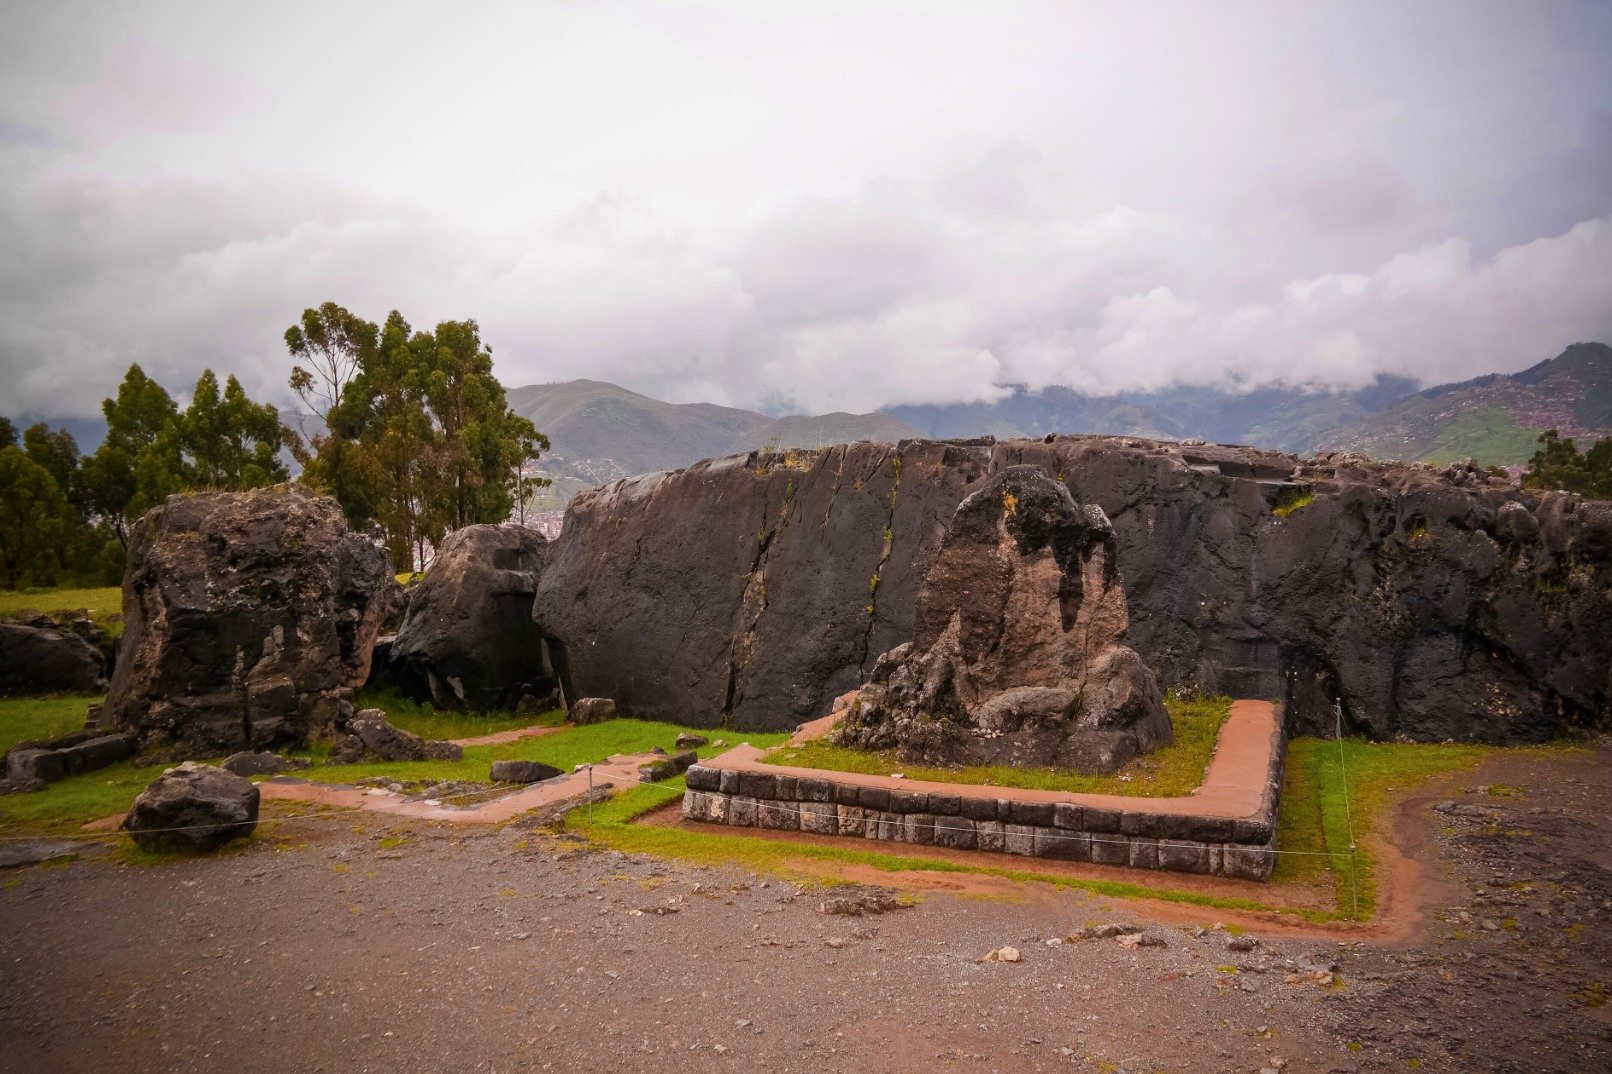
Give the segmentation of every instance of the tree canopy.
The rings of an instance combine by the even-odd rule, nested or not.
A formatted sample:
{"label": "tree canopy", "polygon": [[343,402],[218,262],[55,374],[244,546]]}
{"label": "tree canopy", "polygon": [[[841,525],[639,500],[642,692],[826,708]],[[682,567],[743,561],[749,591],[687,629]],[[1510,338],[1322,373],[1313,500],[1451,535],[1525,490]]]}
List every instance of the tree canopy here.
{"label": "tree canopy", "polygon": [[535,485],[521,470],[549,446],[546,437],[508,408],[504,390],[492,373],[492,357],[475,320],[439,322],[431,331],[417,330],[395,309],[379,327],[332,303],[304,311],[301,322],[287,330],[285,338],[293,357],[312,359],[313,369],[295,365],[289,384],[320,416],[325,430],[311,440],[301,480],[337,497],[353,527],[374,525],[381,531],[399,571],[424,563],[429,550],[449,531],[472,523],[505,521],[515,505],[515,494]]}
{"label": "tree canopy", "polygon": [[1562,489],[1596,499],[1612,499],[1612,439],[1602,439],[1580,454],[1573,439],[1561,437],[1555,429],[1543,433],[1538,440],[1541,446],[1530,461],[1528,474],[1522,479],[1525,487],[1537,489]]}
{"label": "tree canopy", "polygon": [[172,493],[199,490],[242,490],[287,480],[288,470],[279,456],[288,436],[273,405],[253,403],[234,376],[228,377],[221,392],[215,373],[206,369],[196,383],[188,406],[182,412],[167,391],[136,364],[129,367],[114,397],[102,402],[108,432],[95,453],[81,458],[71,433],[39,423],[23,431],[20,448],[12,421],[0,417],[0,451],[7,452],[0,468],[0,583],[10,587],[64,583],[113,584],[121,578],[129,524]]}

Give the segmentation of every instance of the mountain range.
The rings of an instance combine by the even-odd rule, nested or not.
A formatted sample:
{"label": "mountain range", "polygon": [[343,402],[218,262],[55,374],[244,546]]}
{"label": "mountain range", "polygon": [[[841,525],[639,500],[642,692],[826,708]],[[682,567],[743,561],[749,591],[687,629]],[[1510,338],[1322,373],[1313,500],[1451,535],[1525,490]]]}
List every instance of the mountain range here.
{"label": "mountain range", "polygon": [[1155,392],[1093,396],[1059,385],[1032,392],[1019,386],[995,403],[895,406],[878,413],[779,417],[711,404],[669,404],[605,382],[582,380],[510,389],[510,407],[533,420],[552,442],[540,465],[553,484],[535,505],[541,510],[562,508],[576,492],[626,476],[681,467],[706,457],[766,448],[807,448],[858,440],[896,441],[904,438],[1039,437],[1051,433],[1096,433],[1245,444],[1300,453],[1347,450],[1381,458],[1442,464],[1469,456],[1486,465],[1521,465],[1533,455],[1540,432],[1553,428],[1585,444],[1612,434],[1612,348],[1600,343],[1577,343],[1559,355],[1513,375],[1492,374],[1418,391],[1409,379],[1382,377],[1360,391],[1320,391],[1275,387],[1244,391],[1178,386]]}

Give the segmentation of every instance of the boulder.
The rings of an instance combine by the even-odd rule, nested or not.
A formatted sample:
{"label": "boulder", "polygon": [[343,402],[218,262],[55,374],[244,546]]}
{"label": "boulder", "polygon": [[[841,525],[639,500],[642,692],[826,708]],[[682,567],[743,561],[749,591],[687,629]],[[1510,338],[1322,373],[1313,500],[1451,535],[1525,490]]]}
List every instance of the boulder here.
{"label": "boulder", "polygon": [[0,621],[0,696],[37,696],[57,693],[80,694],[99,693],[105,689],[103,678],[105,662],[99,651],[76,630],[57,626],[49,619],[41,616],[24,623]]}
{"label": "boulder", "polygon": [[619,714],[615,701],[607,698],[587,697],[574,702],[568,712],[569,721],[579,726],[603,722],[618,718]]}
{"label": "boulder", "polygon": [[249,780],[214,766],[187,762],[169,769],[145,788],[134,802],[122,824],[137,844],[144,849],[209,851],[256,830],[260,792]]}
{"label": "boulder", "polygon": [[838,744],[867,749],[894,749],[904,761],[932,764],[994,764],[1108,773],[1140,754],[1171,741],[1171,726],[1153,675],[1123,640],[1129,622],[1113,528],[1100,508],[1076,504],[1067,488],[1041,467],[1022,465],[998,471],[960,504],[917,597],[915,638],[882,656],[833,738]]}
{"label": "boulder", "polygon": [[287,758],[271,752],[242,751],[231,755],[222,762],[221,767],[234,774],[245,777],[256,775],[275,775],[282,772],[310,767],[312,762],[304,758]]}
{"label": "boulder", "polygon": [[1114,531],[1131,621],[1126,641],[1165,688],[1283,700],[1292,733],[1331,733],[1339,705],[1346,732],[1434,741],[1540,742],[1571,726],[1596,725],[1612,707],[1612,505],[1561,493],[1540,494],[1461,466],[1457,475],[1424,465],[1379,463],[1342,452],[1306,458],[1248,448],[1098,436],[1054,436],[1043,440],[863,443],[806,452],[754,453],[701,462],[681,471],[629,478],[575,497],[561,537],[548,547],[533,612],[572,696],[609,696],[627,716],[744,730],[784,730],[829,712],[837,697],[870,679],[879,657],[914,638],[918,594],[957,506],[990,475],[1020,464],[1040,466],[1068,488],[1076,503],[1102,508]]}
{"label": "boulder", "polygon": [[328,763],[338,764],[431,760],[456,762],[462,760],[462,747],[446,740],[426,740],[415,734],[395,727],[386,718],[382,710],[367,708],[346,723],[346,735],[338,741],[328,758]]}
{"label": "boulder", "polygon": [[350,693],[368,678],[372,648],[388,615],[402,599],[385,552],[371,539],[349,531],[337,502],[291,486],[245,492],[172,496],[132,527],[123,591],[125,629],[107,701],[101,712],[101,723],[135,732],[146,746],[169,745],[183,756],[299,747],[350,712]]}
{"label": "boulder", "polygon": [[390,674],[410,697],[439,707],[478,711],[513,710],[528,694],[542,703],[554,699],[558,684],[542,636],[532,618],[533,604],[547,543],[540,533],[515,524],[470,526],[450,533],[439,547],[426,576],[409,591],[408,611],[389,650]]}
{"label": "boulder", "polygon": [[708,744],[708,737],[686,732],[678,735],[673,748],[679,751],[696,750]]}
{"label": "boulder", "polygon": [[501,760],[492,763],[490,778],[496,782],[534,783],[566,774],[561,769],[536,761]]}
{"label": "boulder", "polygon": [[639,766],[639,782],[657,782],[683,774],[698,761],[697,754],[691,750],[668,756],[663,759]]}

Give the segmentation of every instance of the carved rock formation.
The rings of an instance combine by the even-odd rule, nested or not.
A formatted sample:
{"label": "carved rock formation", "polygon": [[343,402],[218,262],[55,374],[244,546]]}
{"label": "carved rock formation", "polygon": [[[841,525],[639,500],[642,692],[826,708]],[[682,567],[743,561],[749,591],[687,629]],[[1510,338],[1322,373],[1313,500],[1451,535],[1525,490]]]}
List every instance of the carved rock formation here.
{"label": "carved rock formation", "polygon": [[368,677],[371,652],[382,625],[403,596],[384,553],[371,539],[349,532],[337,503],[292,486],[248,492],[173,496],[141,518],[132,529],[123,590],[125,629],[101,725],[137,732],[144,747],[171,743],[181,755],[206,756],[242,750],[294,748],[351,713],[350,692]]}
{"label": "carved rock formation", "polygon": [[561,539],[550,544],[533,615],[563,654],[570,696],[611,696],[625,715],[737,730],[786,728],[827,713],[837,696],[871,678],[876,659],[915,635],[917,595],[958,503],[986,476],[1020,463],[1041,466],[1068,488],[1076,502],[1100,507],[1113,524],[1129,606],[1129,644],[1165,686],[1285,701],[1292,731],[1331,731],[1339,704],[1347,731],[1439,741],[1535,742],[1606,718],[1612,686],[1612,504],[1519,489],[1472,466],[1387,465],[1344,453],[1307,458],[1269,451],[1093,436],[1057,436],[1044,441],[863,443],[789,454],[750,453],[618,482],[575,498]]}
{"label": "carved rock formation", "polygon": [[480,711],[514,709],[528,696],[538,711],[562,707],[555,676],[547,661],[543,639],[532,619],[532,604],[542,567],[546,541],[539,533],[516,525],[473,525],[451,533],[438,550],[428,572],[409,595],[407,615],[389,649],[390,672],[410,697],[439,707]]}
{"label": "carved rock formation", "polygon": [[1068,490],[1039,466],[1014,466],[996,473],[967,497],[957,509],[917,597],[914,639],[882,656],[835,738],[842,744],[873,749],[895,748],[903,760],[936,764],[1007,764],[1105,773],[1171,740],[1171,728],[1154,677],[1134,651],[1121,644],[1128,622],[1113,528],[1099,507],[1076,505]]}

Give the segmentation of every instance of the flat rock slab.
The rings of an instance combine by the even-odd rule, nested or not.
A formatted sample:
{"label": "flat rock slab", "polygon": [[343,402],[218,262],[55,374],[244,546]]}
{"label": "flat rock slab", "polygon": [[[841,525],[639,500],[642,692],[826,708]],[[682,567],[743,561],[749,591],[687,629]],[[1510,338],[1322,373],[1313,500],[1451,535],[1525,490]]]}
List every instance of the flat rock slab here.
{"label": "flat rock slab", "polygon": [[105,848],[97,843],[78,840],[31,840],[0,845],[0,869],[30,865],[73,856],[86,856],[103,852]]}

